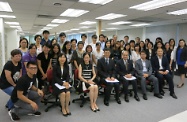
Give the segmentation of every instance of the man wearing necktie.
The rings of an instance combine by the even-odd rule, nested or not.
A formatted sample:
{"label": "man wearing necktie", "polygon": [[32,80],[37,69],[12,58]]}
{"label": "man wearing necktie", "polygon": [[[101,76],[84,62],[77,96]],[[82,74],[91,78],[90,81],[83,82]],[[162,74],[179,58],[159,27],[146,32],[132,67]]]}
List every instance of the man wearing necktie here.
{"label": "man wearing necktie", "polygon": [[124,100],[127,102],[129,102],[128,94],[129,90],[128,92],[129,81],[132,84],[134,93],[134,97],[137,101],[141,101],[140,100],[137,94],[137,81],[135,80],[128,80],[125,78],[132,78],[133,74],[134,76],[134,71],[133,64],[132,60],[130,60],[128,59],[129,55],[128,51],[123,51],[122,54],[122,59],[119,60],[116,65],[116,71],[120,76],[119,80],[122,82],[124,91]]}
{"label": "man wearing necktie", "polygon": [[[111,82],[117,79],[114,78],[116,78],[115,65],[114,61],[110,58],[109,59],[110,55],[110,49],[106,48],[104,50],[104,57],[98,60],[97,66],[98,74],[99,78],[100,76],[100,84],[102,84],[106,85],[106,87],[104,91],[105,91],[104,93],[105,95],[104,100],[104,104],[107,106],[109,106],[109,103],[111,91],[114,86],[115,92],[115,98],[118,104],[121,104],[121,102],[119,98],[119,85],[118,81],[117,83]],[[108,81],[112,81],[110,82],[106,82],[106,78]]]}

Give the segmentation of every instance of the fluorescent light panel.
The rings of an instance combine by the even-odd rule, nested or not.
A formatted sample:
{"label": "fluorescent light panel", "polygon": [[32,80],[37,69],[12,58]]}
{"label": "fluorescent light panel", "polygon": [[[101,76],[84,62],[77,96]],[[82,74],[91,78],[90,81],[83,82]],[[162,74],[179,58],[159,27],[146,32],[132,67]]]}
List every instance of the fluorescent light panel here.
{"label": "fluorescent light panel", "polygon": [[103,5],[108,3],[114,0],[79,0],[79,2],[85,2],[95,4],[99,4]]}
{"label": "fluorescent light panel", "polygon": [[45,26],[52,27],[56,27],[60,25],[58,24],[48,24]]}
{"label": "fluorescent light panel", "polygon": [[78,17],[90,11],[85,10],[75,9],[74,9],[68,9],[59,16],[75,17]]}
{"label": "fluorescent light panel", "polygon": [[17,22],[5,22],[6,24],[13,25],[19,25],[19,23]]}
{"label": "fluorescent light panel", "polygon": [[50,22],[52,23],[65,23],[70,20],[60,19],[55,19]]}
{"label": "fluorescent light panel", "polygon": [[75,28],[74,28],[70,30],[73,30],[71,31],[79,30],[81,29]]}
{"label": "fluorescent light panel", "polygon": [[133,22],[123,21],[118,21],[120,22],[108,23],[111,25],[116,25],[129,24]]}
{"label": "fluorescent light panel", "polygon": [[137,5],[130,7],[130,9],[133,9],[145,11],[157,9],[163,7],[168,6],[179,3],[186,2],[187,0],[153,0],[151,1],[150,1]]}
{"label": "fluorescent light panel", "polygon": [[0,15],[1,18],[17,18],[15,16],[11,15]]}
{"label": "fluorescent light panel", "polygon": [[80,28],[86,29],[91,27],[85,26],[83,26],[81,27]]}
{"label": "fluorescent light panel", "polygon": [[129,25],[132,26],[137,27],[151,25],[147,23],[141,23],[143,24],[139,24]]}
{"label": "fluorescent light panel", "polygon": [[123,17],[127,16],[128,15],[117,14],[113,13],[109,13],[109,14],[102,16],[96,18],[96,19],[109,20],[110,20]]}
{"label": "fluorescent light panel", "polygon": [[90,21],[86,21],[79,24],[86,25],[91,25],[96,23],[97,22]]}
{"label": "fluorescent light panel", "polygon": [[117,28],[105,28],[108,30],[115,30],[119,28]]}
{"label": "fluorescent light panel", "polygon": [[0,2],[0,11],[9,12],[13,12],[8,2]]}
{"label": "fluorescent light panel", "polygon": [[180,15],[182,15],[187,14],[187,9],[183,9],[181,10],[174,11],[172,12],[168,12],[167,14]]}

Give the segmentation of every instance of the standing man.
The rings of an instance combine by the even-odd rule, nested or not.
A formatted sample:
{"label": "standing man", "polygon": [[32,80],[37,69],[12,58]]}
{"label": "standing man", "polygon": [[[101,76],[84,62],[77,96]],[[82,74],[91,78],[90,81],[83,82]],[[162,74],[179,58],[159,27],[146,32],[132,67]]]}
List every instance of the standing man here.
{"label": "standing man", "polygon": [[60,40],[59,43],[61,51],[62,51],[64,43],[65,43],[66,35],[64,32],[61,32],[59,35]]}
{"label": "standing man", "polygon": [[20,119],[17,115],[17,118],[14,117],[15,113],[19,115],[22,114],[23,116],[23,114],[35,116],[40,116],[41,114],[38,110],[38,106],[40,102],[42,95],[43,97],[43,92],[37,88],[33,85],[35,82],[36,81],[37,65],[35,62],[28,62],[26,66],[27,74],[21,77],[18,81],[16,86],[13,91],[11,96],[11,100],[13,101],[15,108],[14,108],[9,111],[9,115],[12,121],[18,120]]}
{"label": "standing man", "polygon": [[127,36],[124,36],[124,45],[126,45],[127,44],[129,40],[129,36],[125,35]]}
{"label": "standing man", "polygon": [[106,37],[102,34],[99,35],[99,40],[101,44],[101,49],[104,50],[105,46],[104,37]]}
{"label": "standing man", "polygon": [[143,99],[146,100],[147,100],[146,89],[146,80],[152,81],[154,86],[154,96],[161,99],[162,97],[159,93],[159,89],[158,85],[159,87],[158,79],[153,75],[152,74],[152,68],[151,63],[150,61],[146,59],[146,53],[145,51],[141,51],[140,54],[141,59],[138,59],[135,64],[135,68],[137,75],[138,79],[139,77],[141,81],[141,86],[143,94]]}
{"label": "standing man", "polygon": [[134,80],[128,80],[125,78],[132,78],[132,77],[134,74],[133,61],[128,59],[129,55],[128,51],[123,51],[122,54],[122,59],[121,59],[117,62],[116,67],[117,74],[121,75],[120,76],[119,80],[122,82],[124,91],[124,100],[127,102],[129,102],[128,93],[129,93],[128,89],[129,83],[130,81],[133,87],[134,94],[134,98],[138,101],[140,101],[140,100],[137,94],[137,82],[134,78]]}
{"label": "standing man", "polygon": [[48,43],[50,46],[51,42],[49,38],[50,32],[48,30],[44,30],[43,33],[43,38],[40,44],[43,46],[45,43]]}
{"label": "standing man", "polygon": [[140,37],[136,37],[135,40],[136,44],[140,44],[140,40],[141,42]]}
{"label": "standing man", "polygon": [[86,46],[87,48],[88,43],[86,39],[87,39],[87,35],[86,34],[82,34],[81,37],[81,39],[84,45],[83,50],[86,51]]}
{"label": "standing man", "polygon": [[113,35],[114,45],[117,41],[117,35]]}
{"label": "standing man", "polygon": [[[115,98],[118,104],[121,104],[121,102],[119,98],[119,83],[117,82],[112,82],[116,80],[115,64],[113,60],[110,57],[109,59],[110,55],[110,49],[106,48],[104,50],[104,57],[98,60],[97,67],[98,75],[100,76],[100,80],[101,84],[107,85],[106,86],[106,87],[104,91],[105,91],[104,104],[107,106],[109,106],[109,103],[111,91],[114,86],[115,91],[116,95],[115,93]],[[108,81],[110,82],[107,82]]]}
{"label": "standing man", "polygon": [[92,49],[93,51],[96,50],[96,45],[97,39],[97,35],[93,34],[95,35],[92,35],[92,43],[88,44],[92,46]]}
{"label": "standing man", "polygon": [[164,95],[165,92],[164,92],[162,87],[164,82],[164,80],[165,78],[168,83],[169,83],[169,87],[170,95],[171,96],[176,99],[177,99],[177,97],[174,92],[174,85],[172,77],[170,73],[169,72],[169,63],[167,57],[166,58],[163,54],[163,50],[164,49],[161,48],[157,49],[157,56],[153,57],[152,59],[152,63],[153,71],[155,72],[155,76],[158,78],[159,82],[159,86],[160,94],[163,95]]}

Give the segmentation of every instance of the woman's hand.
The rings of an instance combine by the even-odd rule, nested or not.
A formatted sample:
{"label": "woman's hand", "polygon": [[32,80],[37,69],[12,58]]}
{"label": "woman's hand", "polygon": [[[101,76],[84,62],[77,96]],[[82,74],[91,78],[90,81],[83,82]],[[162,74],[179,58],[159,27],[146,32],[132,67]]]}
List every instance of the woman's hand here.
{"label": "woman's hand", "polygon": [[96,84],[91,80],[86,81],[90,84]]}

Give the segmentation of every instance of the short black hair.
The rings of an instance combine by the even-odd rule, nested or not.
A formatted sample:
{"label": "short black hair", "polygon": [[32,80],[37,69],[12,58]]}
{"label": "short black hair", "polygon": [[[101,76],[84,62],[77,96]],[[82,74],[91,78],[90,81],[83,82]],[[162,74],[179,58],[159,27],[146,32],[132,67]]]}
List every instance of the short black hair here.
{"label": "short black hair", "polygon": [[11,56],[14,57],[14,56],[19,54],[22,55],[21,51],[19,49],[15,49],[11,51]]}
{"label": "short black hair", "polygon": [[95,35],[92,35],[92,38],[97,39],[97,35],[93,34]]}
{"label": "short black hair", "polygon": [[106,52],[104,51],[109,51],[110,53],[110,49],[108,48],[103,48],[105,49],[102,51]]}
{"label": "short black hair", "polygon": [[84,47],[84,43],[81,41],[79,41],[77,45],[78,45],[82,44]]}
{"label": "short black hair", "polygon": [[30,44],[28,49],[33,49],[31,48],[36,47],[37,50],[37,46],[33,43],[31,44]]}
{"label": "short black hair", "polygon": [[45,30],[44,29],[43,34],[49,34],[51,33],[47,30]]}
{"label": "short black hair", "polygon": [[62,31],[59,35],[59,37],[65,36],[66,38],[66,34],[63,32]]}
{"label": "short black hair", "polygon": [[36,42],[36,40],[39,36],[42,40],[42,36],[40,35],[35,35],[34,39]]}
{"label": "short black hair", "polygon": [[100,39],[101,36],[105,37],[104,34],[100,34],[99,37]]}
{"label": "short black hair", "polygon": [[36,65],[37,67],[37,63],[33,61],[28,61],[26,66],[28,69],[29,65]]}
{"label": "short black hair", "polygon": [[134,40],[130,40],[129,44],[130,43],[135,43],[135,41]]}
{"label": "short black hair", "polygon": [[85,34],[81,34],[81,38],[84,37],[88,38],[87,37],[87,35]]}
{"label": "short black hair", "polygon": [[126,35],[126,36],[123,37],[126,38],[127,37],[128,38],[130,37]]}
{"label": "short black hair", "polygon": [[46,42],[42,47],[46,46],[45,47],[51,48],[51,45]]}
{"label": "short black hair", "polygon": [[141,52],[140,50],[140,54],[144,53],[145,55],[146,53],[143,49]]}
{"label": "short black hair", "polygon": [[100,42],[96,42],[96,46],[100,45],[101,47],[101,43]]}
{"label": "short black hair", "polygon": [[71,44],[74,40],[77,44],[77,39],[71,39]]}
{"label": "short black hair", "polygon": [[84,52],[86,53],[83,53],[83,58],[87,55],[89,55],[90,58],[90,54],[88,52]]}

